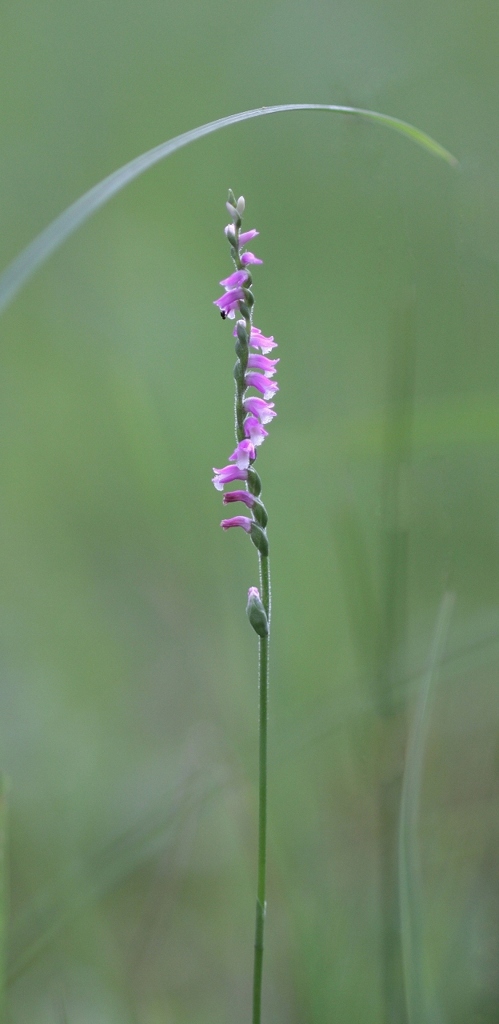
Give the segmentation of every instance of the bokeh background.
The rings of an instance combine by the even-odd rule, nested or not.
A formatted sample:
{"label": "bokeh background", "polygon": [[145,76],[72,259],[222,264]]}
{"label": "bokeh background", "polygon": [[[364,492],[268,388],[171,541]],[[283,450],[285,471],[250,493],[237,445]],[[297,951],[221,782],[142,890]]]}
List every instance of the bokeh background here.
{"label": "bokeh background", "polygon": [[[271,663],[269,900],[263,1019],[274,1024],[388,1024],[407,1020],[404,976],[412,1022],[499,1022],[499,533],[498,161],[499,13],[492,0],[262,2],[240,7],[224,2],[17,0],[0,11],[0,262],[3,267],[64,207],[106,174],[147,148],[205,121],[263,104],[309,101],[369,106],[414,122],[460,158],[458,172],[385,129],[343,117],[305,113],[263,118],[204,139],[153,169],[110,203],[51,259],[2,318],[0,353],[0,762],[9,780],[10,915],[8,1015],[11,1024],[226,1024],[249,1019],[255,887],[257,735],[256,644],[244,613],[247,586],[257,582],[256,554],[244,535],[220,531],[221,503],[210,482],[212,465],[223,465],[232,443],[232,337],[211,304],[230,268],[224,233],[226,187],[247,196],[246,226],[259,228],[256,323],[280,343],[278,417],[258,459],[270,521],[274,609]],[[406,823],[408,891],[401,884],[397,846],[406,748],[426,688],[431,694],[408,784],[414,813]]]}

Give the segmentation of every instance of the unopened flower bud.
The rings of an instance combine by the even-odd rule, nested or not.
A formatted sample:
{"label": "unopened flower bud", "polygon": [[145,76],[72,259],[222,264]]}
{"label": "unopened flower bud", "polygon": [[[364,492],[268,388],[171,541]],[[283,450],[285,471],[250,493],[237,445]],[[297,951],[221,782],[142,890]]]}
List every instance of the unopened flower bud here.
{"label": "unopened flower bud", "polygon": [[269,630],[267,616],[257,587],[250,587],[248,591],[247,613],[250,623],[257,634],[261,637],[267,637]]}
{"label": "unopened flower bud", "polygon": [[228,224],[225,228],[224,231],[228,241],[233,248],[237,251],[236,245],[237,245],[235,232],[232,224]]}
{"label": "unopened flower bud", "polygon": [[233,220],[239,216],[236,207],[229,202],[226,202],[226,207],[229,214],[233,219]]}
{"label": "unopened flower bud", "polygon": [[244,212],[245,208],[245,200],[243,196],[240,196],[237,201],[236,206],[238,212],[241,216]]}

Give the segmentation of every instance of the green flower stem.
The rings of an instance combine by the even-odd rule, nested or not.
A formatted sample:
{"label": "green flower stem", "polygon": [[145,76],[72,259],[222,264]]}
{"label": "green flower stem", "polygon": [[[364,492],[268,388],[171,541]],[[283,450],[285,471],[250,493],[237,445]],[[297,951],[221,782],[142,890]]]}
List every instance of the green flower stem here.
{"label": "green flower stem", "polygon": [[[259,786],[257,887],[253,990],[252,1024],[261,1024],[261,1004],[265,921],[266,909],[266,844],[267,822],[267,755],[268,699],[269,633],[262,636],[252,621],[254,629],[259,633]],[[233,216],[233,230],[231,242],[231,254],[237,271],[244,270],[247,276],[244,285],[244,301],[239,304],[239,311],[244,322],[244,329],[236,325],[236,346],[237,361],[234,369],[235,389],[235,426],[236,442],[241,443],[245,438],[244,422],[245,418],[244,399],[246,392],[246,372],[248,363],[254,299],[251,291],[252,277],[247,266],[243,266],[239,249],[241,214]],[[253,522],[251,538],[258,550],[261,599],[270,630],[270,571],[266,533],[267,512],[259,500],[252,508]],[[259,499],[261,491],[261,481],[254,467],[254,458],[250,463],[246,484],[248,492]],[[236,208],[237,202],[233,193],[229,189],[229,203]]]}
{"label": "green flower stem", "polygon": [[9,910],[8,887],[8,858],[7,854],[8,836],[8,794],[9,788],[7,779],[3,773],[0,777],[0,1024],[5,1024],[7,1014],[6,997],[6,970]]}
{"label": "green flower stem", "polygon": [[[266,901],[266,844],[267,822],[267,755],[269,636],[259,637],[259,815],[258,838],[258,867],[253,991],[253,1009],[252,1024],[261,1024],[261,1001]],[[261,592],[262,600],[267,616],[270,630],[270,571],[269,558],[259,553]]]}

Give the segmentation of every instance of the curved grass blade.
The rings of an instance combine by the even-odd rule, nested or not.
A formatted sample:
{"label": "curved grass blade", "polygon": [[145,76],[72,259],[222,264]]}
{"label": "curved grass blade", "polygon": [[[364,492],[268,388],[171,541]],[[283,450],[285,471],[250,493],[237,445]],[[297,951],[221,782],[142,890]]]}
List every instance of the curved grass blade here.
{"label": "curved grass blade", "polygon": [[435,140],[415,127],[397,118],[373,111],[353,107],[317,104],[288,104],[260,108],[231,115],[198,127],[165,142],[142,154],[109,175],[74,202],[43,230],[8,266],[0,276],[0,314],[35,272],[83,223],[117,193],[151,167],[185,146],[220,129],[254,118],[270,114],[305,110],[322,111],[355,115],[382,124],[406,136],[452,166],[457,166],[457,160]]}
{"label": "curved grass blade", "polygon": [[456,595],[447,591],[443,596],[437,617],[428,670],[423,680],[417,701],[412,728],[409,737],[402,789],[399,828],[399,876],[401,927],[408,1024],[440,1024],[440,1015],[425,981],[423,959],[423,933],[422,906],[423,898],[418,841],[419,815],[425,753],[434,688],[442,660]]}

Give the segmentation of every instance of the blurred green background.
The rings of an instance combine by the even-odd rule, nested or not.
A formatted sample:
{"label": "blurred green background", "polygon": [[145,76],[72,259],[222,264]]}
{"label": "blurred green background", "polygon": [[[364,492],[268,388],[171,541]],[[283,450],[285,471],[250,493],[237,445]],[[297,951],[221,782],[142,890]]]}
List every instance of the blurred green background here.
{"label": "blurred green background", "polygon": [[226,1024],[249,1019],[255,882],[257,737],[256,645],[244,613],[247,586],[257,583],[256,553],[239,531],[222,535],[220,498],[210,483],[211,467],[223,465],[232,445],[232,337],[211,304],[230,268],[223,232],[227,186],[247,197],[246,227],[259,228],[255,323],[280,344],[278,416],[258,460],[270,522],[274,604],[271,664],[269,901],[263,1020],[277,1024],[398,1024],[406,1019],[396,846],[404,756],[445,592],[456,594],[437,678],[432,679],[418,818],[412,825],[411,897],[420,936],[407,969],[421,992],[411,1022],[499,1022],[499,534],[498,161],[499,13],[491,0],[255,2],[240,8],[221,0],[173,2],[18,0],[0,11],[0,265],[4,267],[35,234],[84,190],[139,152],[207,120],[263,104],[308,101],[368,106],[414,122],[452,151],[462,163],[457,172],[385,129],[332,115],[303,113],[263,118],[206,138],[159,165],[111,202],[46,265],[3,317],[0,353],[0,763],[10,780],[9,1024]]}

